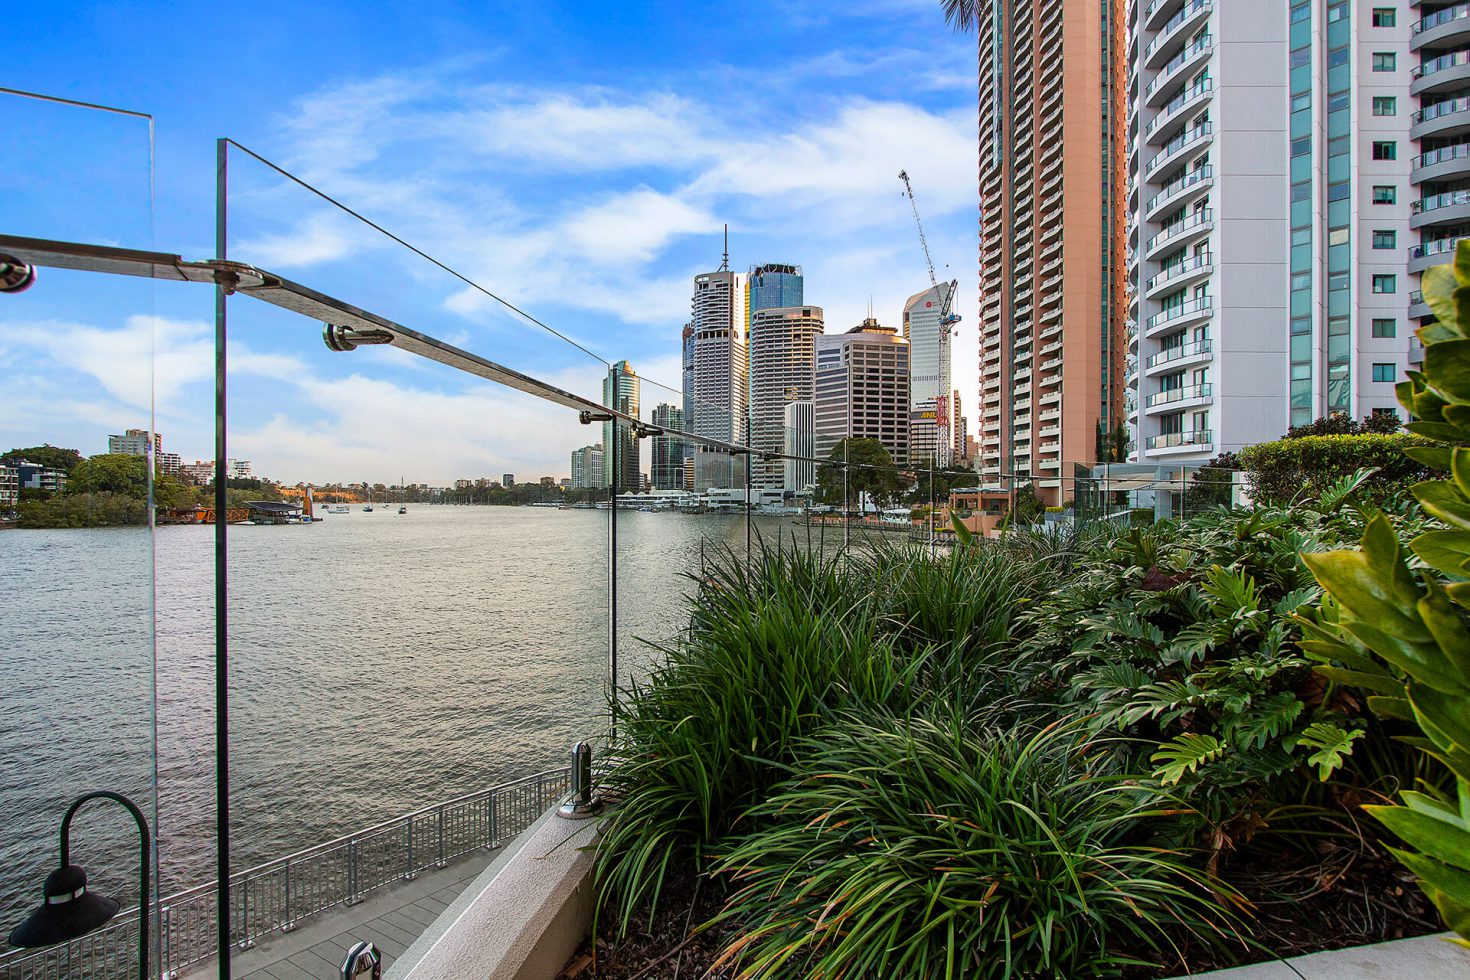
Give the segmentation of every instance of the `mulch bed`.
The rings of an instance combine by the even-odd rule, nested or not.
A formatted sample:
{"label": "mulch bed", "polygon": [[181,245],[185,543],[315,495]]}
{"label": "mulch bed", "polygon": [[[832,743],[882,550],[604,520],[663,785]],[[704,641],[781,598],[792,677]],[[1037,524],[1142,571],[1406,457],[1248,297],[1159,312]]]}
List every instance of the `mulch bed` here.
{"label": "mulch bed", "polygon": [[[1325,842],[1319,861],[1305,864],[1299,852],[1259,850],[1237,861],[1228,871],[1229,880],[1254,904],[1256,940],[1281,958],[1420,935],[1442,930],[1436,912],[1403,867],[1379,849],[1349,848]],[[734,936],[732,926],[700,931],[697,927],[718,913],[721,899],[705,881],[697,888],[691,872],[671,884],[665,913],[652,923],[640,914],[624,940],[615,942],[612,924],[601,921],[596,938],[585,942],[557,980],[725,980],[736,975],[728,964],[710,973],[722,947]],[[1196,972],[1271,959],[1265,952],[1236,950],[1234,958],[1202,956],[1191,960],[1189,967]],[[1172,976],[1183,971],[1176,966],[1163,972],[1151,971],[1129,974],[1137,979]]]}

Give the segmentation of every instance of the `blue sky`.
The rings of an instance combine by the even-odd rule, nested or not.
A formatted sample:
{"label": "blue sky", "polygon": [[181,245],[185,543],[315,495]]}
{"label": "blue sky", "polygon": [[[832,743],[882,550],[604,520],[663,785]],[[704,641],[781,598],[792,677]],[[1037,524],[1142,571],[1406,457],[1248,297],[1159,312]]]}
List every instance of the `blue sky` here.
{"label": "blue sky", "polygon": [[[146,126],[138,121],[0,96],[8,137],[0,146],[0,172],[25,175],[0,201],[0,231],[149,247],[197,258],[213,255],[215,137],[227,136],[272,159],[609,360],[627,358],[644,378],[644,414],[679,384],[678,343],[693,275],[719,266],[722,224],[729,223],[732,267],[777,260],[805,266],[808,303],[825,307],[829,332],[856,325],[871,303],[879,319],[897,327],[904,298],[928,285],[898,169],[911,173],[940,273],[960,280],[956,384],[974,408],[975,128],[974,40],[949,33],[936,0],[856,0],[846,3],[257,4],[230,12],[174,3],[35,4],[8,38],[0,85],[143,110],[156,117],[155,205],[149,210]],[[230,451],[276,479],[447,482],[457,477],[567,475],[569,450],[600,437],[559,410],[389,349],[328,353],[314,324],[240,297],[230,302]],[[0,402],[0,447],[48,442],[100,453],[108,432],[146,424],[151,396],[166,448],[190,459],[212,455],[213,299],[209,289],[49,272],[28,294],[0,299],[0,367],[9,381]],[[595,398],[602,362],[512,316],[503,308],[237,152],[230,157],[229,257],[269,269]]]}

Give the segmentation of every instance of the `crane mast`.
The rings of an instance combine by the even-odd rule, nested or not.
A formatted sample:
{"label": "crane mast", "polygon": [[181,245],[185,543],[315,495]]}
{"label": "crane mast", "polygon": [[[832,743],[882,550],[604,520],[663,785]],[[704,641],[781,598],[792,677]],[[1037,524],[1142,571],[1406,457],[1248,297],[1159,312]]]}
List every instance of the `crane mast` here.
{"label": "crane mast", "polygon": [[[905,192],[912,209],[931,285],[940,296],[939,327],[939,364],[944,363],[950,337],[961,318],[951,311],[958,284],[957,279],[949,281],[947,290],[940,290],[934,266],[909,176],[904,169],[898,174],[904,185]],[[949,392],[936,392],[935,408],[936,444],[934,456],[943,460],[947,464],[950,458],[950,445]]]}

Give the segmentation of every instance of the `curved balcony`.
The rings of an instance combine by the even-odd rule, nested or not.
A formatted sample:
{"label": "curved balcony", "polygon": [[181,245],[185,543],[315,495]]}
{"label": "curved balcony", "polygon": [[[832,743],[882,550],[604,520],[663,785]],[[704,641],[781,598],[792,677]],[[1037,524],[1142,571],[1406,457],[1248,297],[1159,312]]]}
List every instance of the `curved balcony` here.
{"label": "curved balcony", "polygon": [[1417,97],[1425,93],[1463,87],[1470,79],[1470,51],[1455,51],[1424,62],[1413,68],[1411,73],[1410,94]]}
{"label": "curved balcony", "polygon": [[1166,249],[1188,244],[1208,234],[1213,228],[1213,210],[1207,208],[1193,214],[1184,220],[1162,230],[1147,242],[1144,249],[1144,258],[1152,258]]}
{"label": "curved balcony", "polygon": [[1418,51],[1425,48],[1431,48],[1458,41],[1470,35],[1470,4],[1462,3],[1433,13],[1414,23],[1411,28],[1410,51]]}
{"label": "curved balcony", "polygon": [[1470,190],[1461,190],[1439,194],[1412,202],[1410,228],[1417,229],[1432,225],[1452,224],[1458,225],[1470,223]]}
{"label": "curved balcony", "polygon": [[1158,30],[1154,39],[1144,51],[1142,61],[1143,67],[1153,69],[1169,61],[1177,44],[1209,16],[1214,6],[1213,0],[1188,0],[1180,11],[1166,21]]}
{"label": "curved balcony", "polygon": [[1145,403],[1145,414],[1152,414],[1205,404],[1212,400],[1212,386],[1208,383],[1165,389],[1149,396]]}
{"label": "curved balcony", "polygon": [[1152,338],[1164,333],[1209,320],[1213,314],[1212,301],[1210,297],[1203,297],[1160,312],[1148,318],[1144,324],[1144,336]]}
{"label": "curved balcony", "polygon": [[1409,318],[1420,319],[1432,316],[1432,311],[1424,301],[1421,290],[1410,291],[1408,314]]}
{"label": "curved balcony", "polygon": [[1460,236],[1433,240],[1410,248],[1408,254],[1408,272],[1412,274],[1421,272],[1433,266],[1450,262],[1459,242],[1470,236]]}
{"label": "curved balcony", "polygon": [[1184,90],[1180,94],[1160,108],[1144,131],[1144,139],[1149,142],[1166,141],[1171,125],[1186,120],[1190,112],[1209,100],[1213,91],[1213,81],[1208,78],[1203,78]]}
{"label": "curved balcony", "polygon": [[1191,364],[1210,360],[1212,356],[1212,341],[1208,339],[1164,349],[1158,353],[1147,358],[1145,364],[1147,374],[1152,375],[1170,369],[1187,366]]}
{"label": "curved balcony", "polygon": [[1168,101],[1167,97],[1171,86],[1209,56],[1213,48],[1213,36],[1206,34],[1187,47],[1162,67],[1157,75],[1145,90],[1143,99],[1145,105],[1158,106]]}
{"label": "curved balcony", "polygon": [[1417,184],[1461,176],[1470,176],[1470,142],[1447,146],[1421,154],[1413,159],[1410,177],[1411,183]]}
{"label": "curved balcony", "polygon": [[1156,30],[1183,6],[1182,0],[1153,0],[1144,10],[1141,27],[1145,30]]}
{"label": "curved balcony", "polygon": [[1149,220],[1166,208],[1186,203],[1196,195],[1210,189],[1213,185],[1213,166],[1206,165],[1189,171],[1163,187],[1145,203],[1143,211],[1145,220]]}
{"label": "curved balcony", "polygon": [[1209,145],[1213,139],[1212,125],[1207,122],[1182,133],[1164,145],[1162,149],[1150,159],[1145,169],[1145,176],[1151,180],[1161,181],[1167,178],[1174,166],[1181,166],[1185,164],[1189,155]]}
{"label": "curved balcony", "polygon": [[1412,139],[1419,140],[1429,137],[1449,137],[1470,133],[1470,98],[1460,97],[1427,106],[1412,114],[1410,135]]}
{"label": "curved balcony", "polygon": [[1153,452],[1211,450],[1213,445],[1213,435],[1211,430],[1195,430],[1151,436],[1146,440],[1148,451]]}
{"label": "curved balcony", "polygon": [[1145,296],[1152,297],[1166,289],[1176,289],[1197,280],[1208,277],[1213,271],[1212,254],[1207,251],[1202,254],[1190,256],[1179,263],[1164,269],[1145,282]]}

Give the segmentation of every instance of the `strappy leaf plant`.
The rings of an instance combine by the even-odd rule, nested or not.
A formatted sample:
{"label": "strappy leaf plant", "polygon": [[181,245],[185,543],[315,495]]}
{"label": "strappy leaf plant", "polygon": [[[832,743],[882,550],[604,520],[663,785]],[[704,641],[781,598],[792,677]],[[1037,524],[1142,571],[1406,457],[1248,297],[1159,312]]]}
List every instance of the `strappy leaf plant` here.
{"label": "strappy leaf plant", "polygon": [[1436,444],[1405,449],[1414,459],[1449,475],[1411,487],[1422,508],[1444,525],[1413,537],[1405,551],[1386,518],[1377,516],[1363,532],[1359,548],[1303,557],[1332,600],[1317,616],[1305,617],[1311,654],[1327,663],[1321,671],[1332,680],[1349,681],[1376,692],[1369,704],[1385,716],[1413,720],[1422,734],[1414,743],[1454,774],[1454,792],[1437,792],[1431,784],[1399,793],[1400,804],[1365,808],[1410,846],[1393,852],[1414,874],[1447,923],[1470,946],[1470,629],[1466,622],[1470,604],[1470,333],[1470,243],[1461,242],[1453,265],[1433,268],[1423,276],[1423,295],[1438,320],[1418,331],[1425,348],[1424,366],[1397,387],[1398,400],[1414,417],[1406,429]]}

